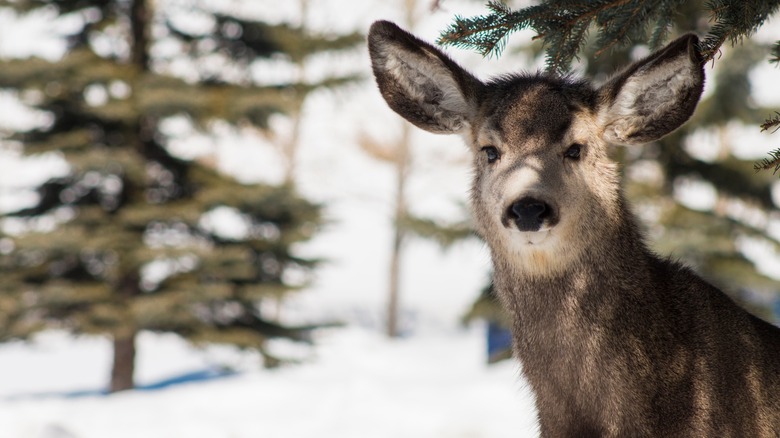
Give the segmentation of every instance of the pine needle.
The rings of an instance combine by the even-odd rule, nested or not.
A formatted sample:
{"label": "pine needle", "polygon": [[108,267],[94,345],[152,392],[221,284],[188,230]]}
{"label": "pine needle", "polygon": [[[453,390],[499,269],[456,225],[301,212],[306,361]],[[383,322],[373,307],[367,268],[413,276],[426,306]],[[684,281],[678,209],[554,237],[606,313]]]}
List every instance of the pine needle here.
{"label": "pine needle", "polygon": [[780,112],[775,111],[775,116],[769,119],[767,119],[760,125],[761,129],[761,132],[768,130],[773,127],[772,133],[776,132],[780,127]]}
{"label": "pine needle", "polygon": [[777,174],[780,170],[780,148],[769,153],[770,157],[762,160],[754,164],[754,170],[757,172],[761,171],[765,171],[771,169],[773,174]]}

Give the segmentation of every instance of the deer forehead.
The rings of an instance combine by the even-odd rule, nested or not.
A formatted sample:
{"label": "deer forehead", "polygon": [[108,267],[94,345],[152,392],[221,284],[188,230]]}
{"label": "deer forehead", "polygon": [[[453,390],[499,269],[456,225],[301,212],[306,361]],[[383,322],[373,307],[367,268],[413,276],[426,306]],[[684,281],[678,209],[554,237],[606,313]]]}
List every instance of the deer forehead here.
{"label": "deer forehead", "polygon": [[595,94],[588,84],[582,83],[572,84],[563,79],[538,76],[502,79],[489,83],[487,96],[482,102],[481,108],[482,122],[476,132],[477,146],[492,145],[502,145],[506,148],[521,148],[526,149],[534,147],[544,149],[561,142],[575,134],[579,134],[580,128],[573,129],[582,123],[582,116],[593,113],[595,105]]}

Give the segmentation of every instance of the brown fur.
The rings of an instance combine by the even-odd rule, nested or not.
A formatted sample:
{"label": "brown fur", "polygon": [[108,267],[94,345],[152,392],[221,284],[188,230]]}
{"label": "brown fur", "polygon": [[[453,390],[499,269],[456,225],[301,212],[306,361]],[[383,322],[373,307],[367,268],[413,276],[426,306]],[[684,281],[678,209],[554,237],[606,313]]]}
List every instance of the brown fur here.
{"label": "brown fur", "polygon": [[[598,89],[585,81],[541,75],[513,75],[483,83],[458,66],[443,53],[388,22],[376,22],[369,33],[369,47],[378,86],[390,106],[409,121],[432,132],[462,134],[475,154],[472,205],[477,230],[491,247],[497,292],[513,319],[514,350],[535,393],[543,437],[780,437],[780,330],[752,316],[688,268],[650,252],[622,193],[615,164],[606,157],[608,143],[639,144],[652,141],[677,128],[690,117],[702,92],[704,75],[696,37],[688,34],[628,68]],[[494,148],[497,155],[487,154],[485,147]]]}

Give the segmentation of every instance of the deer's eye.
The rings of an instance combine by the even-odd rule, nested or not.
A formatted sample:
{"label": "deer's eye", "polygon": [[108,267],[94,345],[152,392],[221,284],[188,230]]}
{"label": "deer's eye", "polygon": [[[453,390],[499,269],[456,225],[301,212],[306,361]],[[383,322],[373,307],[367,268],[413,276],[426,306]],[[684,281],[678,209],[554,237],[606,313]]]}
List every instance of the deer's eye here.
{"label": "deer's eye", "polygon": [[488,163],[493,163],[496,161],[500,158],[500,154],[497,148],[493,146],[486,146],[482,148],[481,147],[481,151],[485,153],[486,157],[487,157]]}
{"label": "deer's eye", "polygon": [[573,143],[565,152],[563,157],[568,158],[574,160],[579,160],[583,146],[582,145],[578,143]]}

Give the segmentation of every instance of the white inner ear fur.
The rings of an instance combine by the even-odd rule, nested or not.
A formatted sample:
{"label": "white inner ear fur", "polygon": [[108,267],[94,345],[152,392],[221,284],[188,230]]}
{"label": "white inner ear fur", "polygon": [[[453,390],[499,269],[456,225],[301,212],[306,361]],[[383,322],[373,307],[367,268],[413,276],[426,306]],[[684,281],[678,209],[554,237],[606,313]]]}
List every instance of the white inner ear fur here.
{"label": "white inner ear fur", "polygon": [[639,69],[624,83],[612,104],[600,112],[599,120],[604,129],[604,135],[606,140],[613,143],[626,144],[631,144],[630,136],[634,133],[641,130],[650,122],[659,118],[678,105],[680,96],[687,90],[696,87],[697,67],[691,63],[687,56],[680,56],[675,59],[664,63],[660,66],[650,64]]}
{"label": "white inner ear fur", "polygon": [[414,53],[395,47],[391,43],[385,50],[385,67],[387,72],[393,76],[406,92],[407,97],[415,101],[424,112],[435,120],[444,130],[454,133],[460,132],[467,128],[470,107],[451,72],[438,57],[432,54],[422,57]]}

